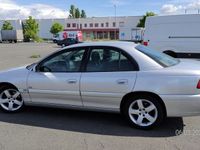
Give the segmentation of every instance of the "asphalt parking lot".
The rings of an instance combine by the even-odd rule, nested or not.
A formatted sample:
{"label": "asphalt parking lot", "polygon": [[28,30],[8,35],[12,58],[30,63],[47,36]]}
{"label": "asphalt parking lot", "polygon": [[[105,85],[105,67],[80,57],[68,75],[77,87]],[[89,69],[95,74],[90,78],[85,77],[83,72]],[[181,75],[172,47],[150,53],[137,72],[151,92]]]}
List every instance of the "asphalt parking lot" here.
{"label": "asphalt parking lot", "polygon": [[[122,117],[118,114],[104,113],[81,111],[34,107],[27,107],[22,113],[10,114],[0,112],[0,150],[47,150],[95,150],[115,150],[138,149],[150,149],[154,150],[169,149],[183,149],[188,150],[199,149],[200,145],[200,117],[180,118],[168,118],[162,126],[150,131],[141,131],[130,127]],[[35,62],[41,58],[29,58],[34,55],[39,55],[43,57],[56,50],[59,49],[56,45],[48,43],[39,44],[33,43],[22,43],[18,44],[0,44],[0,70],[2,70]]]}

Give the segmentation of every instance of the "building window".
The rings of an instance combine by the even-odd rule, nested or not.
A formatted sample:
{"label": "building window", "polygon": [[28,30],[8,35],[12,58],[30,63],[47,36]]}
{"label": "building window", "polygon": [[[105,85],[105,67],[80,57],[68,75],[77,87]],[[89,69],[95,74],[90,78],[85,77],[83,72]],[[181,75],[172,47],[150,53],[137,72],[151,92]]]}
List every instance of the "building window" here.
{"label": "building window", "polygon": [[95,23],[95,27],[98,27],[100,25],[97,23]]}
{"label": "building window", "polygon": [[93,23],[90,23],[90,27],[93,27]]}
{"label": "building window", "polygon": [[72,26],[74,29],[76,27],[76,23],[73,23]]}
{"label": "building window", "polygon": [[113,22],[113,27],[116,27],[116,22]]}
{"label": "building window", "polygon": [[71,24],[69,22],[67,25],[67,28],[70,28],[71,26]]}
{"label": "building window", "polygon": [[82,24],[80,24],[80,29],[82,29]]}
{"label": "building window", "polygon": [[122,27],[124,27],[124,22],[119,22],[119,26]]}
{"label": "building window", "polygon": [[109,23],[107,21],[106,23],[106,27],[109,27]]}
{"label": "building window", "polygon": [[84,27],[87,28],[87,24],[84,24]]}
{"label": "building window", "polygon": [[104,23],[101,23],[101,27],[104,27]]}
{"label": "building window", "polygon": [[104,39],[108,39],[108,32],[104,32]]}

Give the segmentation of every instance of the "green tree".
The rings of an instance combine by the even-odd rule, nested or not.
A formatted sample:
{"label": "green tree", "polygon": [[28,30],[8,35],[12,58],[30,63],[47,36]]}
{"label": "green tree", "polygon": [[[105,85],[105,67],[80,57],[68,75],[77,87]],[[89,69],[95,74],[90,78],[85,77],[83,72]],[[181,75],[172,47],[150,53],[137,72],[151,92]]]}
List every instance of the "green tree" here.
{"label": "green tree", "polygon": [[13,27],[9,21],[4,21],[2,28],[2,30],[13,30]]}
{"label": "green tree", "polygon": [[80,18],[81,15],[80,12],[79,8],[76,8],[75,14],[75,18]]}
{"label": "green tree", "polygon": [[144,29],[145,26],[146,18],[150,16],[154,16],[157,15],[153,12],[148,12],[142,17],[144,18],[140,19],[139,24],[138,22],[137,27],[143,27]]}
{"label": "green tree", "polygon": [[50,32],[54,35],[55,35],[60,32],[63,31],[63,27],[60,23],[56,22],[52,25],[52,26],[50,30]]}
{"label": "green tree", "polygon": [[81,18],[87,18],[86,12],[83,10],[81,10]]}
{"label": "green tree", "polygon": [[70,13],[69,17],[71,18],[75,18],[76,11],[76,7],[73,5],[71,5],[70,8],[69,14]]}
{"label": "green tree", "polygon": [[24,35],[25,41],[30,41],[30,39],[34,40],[35,41],[39,41],[40,39],[38,35],[39,30],[39,26],[35,19],[33,19],[30,15],[29,17],[25,22],[23,25]]}
{"label": "green tree", "polygon": [[69,17],[70,18],[86,18],[87,17],[86,14],[85,10],[81,10],[80,12],[80,9],[75,7],[75,5],[71,5],[70,7],[69,14],[70,12]]}

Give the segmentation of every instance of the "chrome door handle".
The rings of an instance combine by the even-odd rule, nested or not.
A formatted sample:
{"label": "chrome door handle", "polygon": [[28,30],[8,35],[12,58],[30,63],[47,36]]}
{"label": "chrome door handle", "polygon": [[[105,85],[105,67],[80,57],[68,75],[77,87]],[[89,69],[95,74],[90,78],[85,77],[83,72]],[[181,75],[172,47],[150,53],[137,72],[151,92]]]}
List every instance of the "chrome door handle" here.
{"label": "chrome door handle", "polygon": [[128,80],[124,79],[120,79],[122,80],[117,80],[117,83],[121,85],[124,84],[128,84]]}
{"label": "chrome door handle", "polygon": [[77,82],[77,80],[73,79],[71,79],[67,81],[69,84],[76,84]]}

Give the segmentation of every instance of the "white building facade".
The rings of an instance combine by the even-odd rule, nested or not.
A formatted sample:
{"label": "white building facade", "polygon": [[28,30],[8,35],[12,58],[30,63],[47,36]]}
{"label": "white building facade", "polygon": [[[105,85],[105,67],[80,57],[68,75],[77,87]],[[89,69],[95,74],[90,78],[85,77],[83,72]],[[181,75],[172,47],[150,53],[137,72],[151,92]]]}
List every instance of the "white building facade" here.
{"label": "white building facade", "polygon": [[[82,31],[83,35],[83,40],[94,40],[98,39],[107,40],[112,40],[119,39],[119,32],[120,28],[135,28],[142,17],[140,16],[127,16],[123,17],[95,17],[89,18],[71,19],[65,18],[67,19],[36,19],[39,25],[39,36],[44,39],[52,39],[52,34],[50,33],[50,29],[53,24],[53,23],[57,22],[63,25],[65,31]],[[22,29],[22,22],[24,22],[24,20],[9,20],[15,29]],[[4,21],[2,19],[0,22],[0,28],[1,28]]]}

